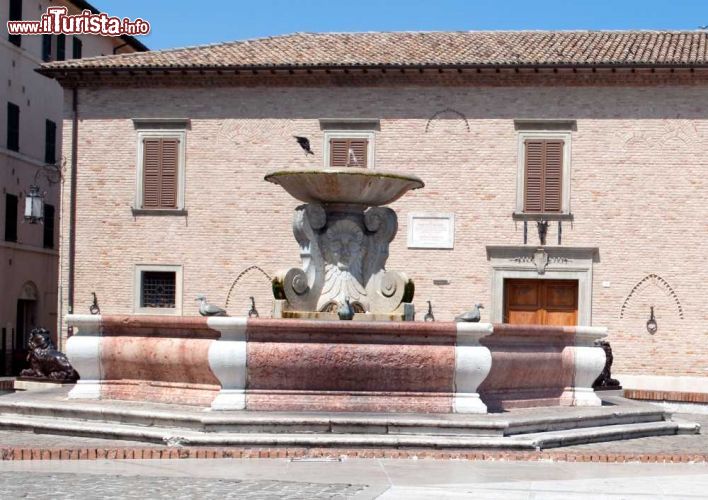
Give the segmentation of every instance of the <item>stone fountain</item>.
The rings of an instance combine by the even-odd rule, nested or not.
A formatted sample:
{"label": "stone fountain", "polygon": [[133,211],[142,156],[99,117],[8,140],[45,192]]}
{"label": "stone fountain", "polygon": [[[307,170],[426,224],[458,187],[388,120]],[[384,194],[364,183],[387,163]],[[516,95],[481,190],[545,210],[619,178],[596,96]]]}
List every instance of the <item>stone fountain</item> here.
{"label": "stone fountain", "polygon": [[[605,353],[592,342],[606,335],[606,328],[583,326],[494,325],[489,323],[413,322],[413,281],[404,273],[386,269],[389,247],[397,231],[397,213],[385,206],[425,184],[417,177],[361,168],[329,169],[291,169],[275,171],[264,177],[304,203],[295,209],[293,228],[303,266],[279,273],[272,283],[276,299],[274,318],[118,315],[68,315],[67,322],[75,331],[67,343],[67,355],[81,377],[69,398],[138,400],[208,406],[213,410],[410,412],[417,413],[475,413],[529,406],[598,406],[602,403],[590,387],[605,365]],[[355,309],[354,321],[339,321],[336,311],[347,297]]]}
{"label": "stone fountain", "polygon": [[397,215],[393,209],[382,206],[394,202],[410,190],[422,188],[424,184],[418,177],[362,168],[320,169],[300,169],[277,170],[265,176],[265,180],[281,186],[293,197],[306,203],[295,208],[293,231],[300,248],[302,268],[293,268],[277,274],[273,282],[275,300],[274,317],[289,318],[337,319],[336,311],[348,296],[355,311],[354,320],[414,320],[413,302],[414,282],[403,272],[385,270],[385,266],[389,253],[389,246],[397,231]]}

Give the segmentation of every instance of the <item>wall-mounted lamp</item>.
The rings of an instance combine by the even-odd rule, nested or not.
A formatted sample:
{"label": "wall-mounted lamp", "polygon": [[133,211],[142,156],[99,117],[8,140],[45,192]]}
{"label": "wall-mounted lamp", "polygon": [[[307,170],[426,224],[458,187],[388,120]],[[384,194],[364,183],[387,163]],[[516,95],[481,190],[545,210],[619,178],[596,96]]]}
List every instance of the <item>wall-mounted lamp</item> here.
{"label": "wall-mounted lamp", "polygon": [[40,166],[36,171],[31,185],[25,199],[25,203],[24,220],[31,224],[42,223],[44,218],[44,197],[46,193],[41,193],[39,185],[39,179],[40,175],[44,176],[49,186],[59,183],[62,178],[62,171],[65,158],[61,164],[48,164]]}
{"label": "wall-mounted lamp", "polygon": [[647,331],[651,334],[655,334],[658,328],[657,322],[654,315],[654,308],[652,305],[650,308],[650,317],[646,324]]}
{"label": "wall-mounted lamp", "polygon": [[44,202],[42,193],[41,193],[38,185],[31,185],[25,199],[25,204],[24,219],[31,224],[42,223],[44,216]]}

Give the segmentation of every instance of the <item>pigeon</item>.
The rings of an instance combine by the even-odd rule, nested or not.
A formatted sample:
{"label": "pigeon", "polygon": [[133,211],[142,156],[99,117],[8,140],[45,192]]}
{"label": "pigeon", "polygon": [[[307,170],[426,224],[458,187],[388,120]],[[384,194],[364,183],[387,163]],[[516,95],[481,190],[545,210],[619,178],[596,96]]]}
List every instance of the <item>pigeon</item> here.
{"label": "pigeon", "polygon": [[199,311],[202,316],[226,316],[226,311],[223,309],[215,305],[207,303],[205,295],[198,295],[195,300],[200,302]]}
{"label": "pigeon", "polygon": [[347,296],[344,300],[344,304],[340,304],[337,312],[340,320],[352,320],[354,316],[354,311],[351,306],[349,297]]}
{"label": "pigeon", "polygon": [[253,296],[250,296],[251,305],[251,309],[248,312],[248,316],[249,318],[253,317],[258,318],[259,314],[256,308],[255,304],[255,300]]}
{"label": "pigeon", "polygon": [[479,322],[481,318],[480,309],[484,308],[482,304],[476,304],[473,310],[468,312],[463,313],[455,317],[455,322]]}
{"label": "pigeon", "polygon": [[306,157],[309,154],[314,155],[314,153],[311,149],[310,142],[308,138],[300,136],[293,136],[305,152]]}
{"label": "pigeon", "polygon": [[425,322],[431,322],[435,321],[435,318],[432,311],[432,306],[431,301],[427,301],[428,305],[428,312],[425,314],[424,319]]}

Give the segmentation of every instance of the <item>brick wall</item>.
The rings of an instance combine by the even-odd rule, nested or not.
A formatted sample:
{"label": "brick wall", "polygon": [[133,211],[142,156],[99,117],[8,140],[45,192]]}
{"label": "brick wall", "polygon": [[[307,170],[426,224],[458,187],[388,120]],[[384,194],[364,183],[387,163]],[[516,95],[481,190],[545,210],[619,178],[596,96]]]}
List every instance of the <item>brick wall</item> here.
{"label": "brick wall", "polygon": [[[708,236],[705,175],[708,164],[708,85],[596,86],[399,86],[386,86],[81,88],[77,201],[76,312],[86,313],[94,290],[104,313],[121,314],[133,312],[133,269],[135,264],[181,264],[184,268],[184,314],[198,314],[194,296],[199,293],[222,305],[237,274],[254,264],[270,273],[299,264],[297,246],[291,232],[292,211],[298,203],[280,188],[262,180],[269,170],[297,165],[322,166],[323,135],[318,118],[380,118],[381,130],[376,135],[376,167],[416,174],[427,183],[423,190],[412,192],[393,205],[399,215],[399,233],[391,248],[388,268],[406,271],[416,282],[416,308],[422,318],[426,300],[432,300],[438,320],[447,320],[476,302],[490,303],[491,270],[486,258],[485,245],[523,244],[523,223],[512,221],[516,193],[517,139],[513,119],[577,119],[577,130],[572,133],[572,223],[563,223],[563,246],[599,246],[599,261],[593,267],[593,324],[609,326],[617,372],[706,376],[708,348],[705,247]],[[131,118],[179,117],[192,119],[186,136],[186,216],[133,216],[136,163],[136,133]],[[407,216],[411,211],[434,211],[456,213],[455,250],[406,249]],[[270,312],[270,289],[265,279],[251,272],[232,290],[230,314],[245,314],[252,294],[262,315]],[[675,299],[664,288],[649,284],[633,295],[620,320],[620,308],[633,287],[650,272],[665,278],[679,299],[684,317],[680,320]],[[291,135],[309,136],[316,154],[306,157]],[[651,337],[644,328],[653,304],[660,330]],[[429,124],[429,118],[447,107],[467,117],[469,131],[457,113],[444,113]],[[65,122],[64,151],[70,151],[71,122]],[[556,223],[552,223],[547,242],[556,245]],[[536,244],[535,226],[529,225],[529,243]],[[450,285],[433,285],[433,279],[450,279]],[[67,273],[66,244],[62,268]],[[63,243],[68,233],[64,216]],[[62,195],[68,200],[68,181]]]}

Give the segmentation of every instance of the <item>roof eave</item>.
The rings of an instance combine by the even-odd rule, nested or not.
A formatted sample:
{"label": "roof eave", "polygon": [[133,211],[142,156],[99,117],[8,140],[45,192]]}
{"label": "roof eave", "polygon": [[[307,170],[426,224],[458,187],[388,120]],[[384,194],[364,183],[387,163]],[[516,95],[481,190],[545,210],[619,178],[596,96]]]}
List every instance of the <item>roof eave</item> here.
{"label": "roof eave", "polygon": [[216,72],[289,71],[293,72],[312,71],[410,70],[513,70],[517,69],[522,70],[583,69],[589,70],[596,69],[632,70],[643,69],[708,69],[708,63],[568,63],[514,63],[434,64],[375,64],[327,65],[237,65],[225,66],[211,65],[189,66],[142,66],[94,67],[45,67],[41,66],[35,70],[42,75],[55,78],[72,74],[78,75],[87,74],[144,73],[150,72],[169,73],[193,73]]}

